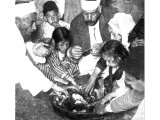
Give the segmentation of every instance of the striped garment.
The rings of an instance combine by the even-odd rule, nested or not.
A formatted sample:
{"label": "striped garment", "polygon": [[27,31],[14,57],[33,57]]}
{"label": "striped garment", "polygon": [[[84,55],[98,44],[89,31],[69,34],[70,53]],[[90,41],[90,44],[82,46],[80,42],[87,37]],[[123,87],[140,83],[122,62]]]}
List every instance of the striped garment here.
{"label": "striped garment", "polygon": [[129,91],[125,94],[117,98],[116,98],[110,102],[110,104],[112,111],[116,113],[116,112],[125,111],[134,107],[138,106],[140,104],[144,97],[144,92],[140,92],[133,89]]}
{"label": "striped garment", "polygon": [[57,51],[53,51],[55,52],[52,52],[50,56],[46,58],[46,60],[47,58],[46,63],[41,63],[37,64],[37,66],[42,72],[46,77],[52,81],[54,81],[54,76],[56,75],[61,78],[65,78],[67,76],[69,77],[70,76],[74,77],[78,75],[79,73],[79,71],[78,64],[76,64],[72,63],[68,57],[66,57],[62,60],[59,59],[59,55]]}

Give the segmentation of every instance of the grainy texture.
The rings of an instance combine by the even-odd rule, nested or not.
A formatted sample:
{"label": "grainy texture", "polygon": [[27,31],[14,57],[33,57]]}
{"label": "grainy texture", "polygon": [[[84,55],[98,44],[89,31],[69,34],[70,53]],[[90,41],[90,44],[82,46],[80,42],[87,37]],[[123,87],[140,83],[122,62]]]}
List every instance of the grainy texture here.
{"label": "grainy texture", "polygon": [[[29,91],[25,90],[22,89],[20,85],[21,84],[16,84],[15,89],[16,87],[16,98],[15,102],[16,106],[15,112],[16,110],[16,120],[69,120],[68,118],[64,117],[61,115],[56,114],[53,109],[50,100],[49,102],[49,98],[45,93],[41,92],[35,98],[31,95]],[[124,119],[125,120],[129,120],[128,117],[134,116],[133,115],[135,110],[133,109],[120,114],[113,114],[104,118],[100,119],[101,120],[123,120],[123,117],[128,119]],[[91,119],[87,119],[85,120],[89,120]]]}

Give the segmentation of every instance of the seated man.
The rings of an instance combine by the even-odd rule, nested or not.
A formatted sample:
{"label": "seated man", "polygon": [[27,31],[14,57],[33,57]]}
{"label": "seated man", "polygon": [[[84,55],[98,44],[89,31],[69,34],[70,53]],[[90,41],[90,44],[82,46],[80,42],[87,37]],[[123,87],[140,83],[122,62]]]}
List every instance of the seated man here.
{"label": "seated man", "polygon": [[[35,15],[34,18],[36,18],[35,7],[34,0],[33,2],[22,4],[20,4],[16,5],[16,24],[20,31],[22,35],[23,36],[20,35],[19,30],[18,32],[16,28],[15,30],[17,34],[15,43],[14,44],[16,47],[14,54],[15,55],[13,60],[16,59],[14,64],[18,66],[14,67],[20,72],[17,71],[18,74],[20,73],[22,75],[17,75],[16,76],[17,83],[20,83],[23,89],[28,89],[30,93],[34,96],[38,94],[38,93],[42,91],[46,92],[47,91],[54,86],[55,89],[57,86],[58,85],[54,84],[41,73],[32,63],[29,59],[30,58],[36,59],[38,61],[43,62],[45,62],[35,58],[37,58],[37,56],[33,57],[32,55],[34,55],[32,49],[34,43],[31,42],[30,36],[32,32],[36,29],[35,26],[35,19],[30,19],[32,18],[31,15]],[[27,38],[25,42],[24,40],[23,38],[24,38]],[[29,54],[28,50],[29,52],[31,48],[31,52]],[[29,44],[29,48],[27,48],[28,46],[28,42]],[[63,91],[65,90],[60,89]],[[17,20],[18,18],[18,22]],[[27,52],[27,56],[26,54]],[[35,86],[36,84],[36,88]]]}
{"label": "seated man", "polygon": [[[16,83],[20,83],[21,87],[22,85],[23,90],[28,89],[30,93],[34,96],[38,94],[38,93],[42,91],[46,92],[47,91],[51,88],[53,84],[35,67],[26,55],[26,51],[27,51],[24,41],[25,40],[21,37],[27,36],[28,39],[30,37],[28,37],[32,32],[34,27],[31,27],[35,24],[33,24],[32,19],[27,19],[30,18],[31,13],[36,11],[35,8],[34,2],[29,2],[31,3],[20,4],[16,5],[16,21],[18,17],[18,19],[22,21],[18,22],[17,27],[21,29],[21,28],[25,31],[19,31],[15,26],[16,36],[14,43],[14,49],[12,50],[14,54],[14,58],[11,59],[13,60],[15,66],[12,68],[16,68],[16,76],[15,81],[16,79]],[[20,32],[23,34],[21,36]],[[36,88],[35,86],[36,84]]]}
{"label": "seated man", "polygon": [[[80,58],[82,54],[82,58],[80,61],[79,65],[80,69],[80,73],[82,71],[83,76],[85,74],[92,73],[97,62],[99,58],[99,51],[101,48],[104,42],[109,41],[110,39],[110,34],[108,28],[108,24],[109,19],[111,19],[116,11],[113,7],[110,6],[104,7],[101,0],[80,0],[82,10],[80,14],[75,17],[71,23],[71,28],[70,26],[71,33],[73,40],[73,46],[79,46],[82,48],[74,47],[73,47],[69,50],[73,57],[78,57]],[[85,51],[90,51],[91,54],[89,56],[83,57],[82,52],[84,52]],[[84,67],[87,65],[89,67]]]}

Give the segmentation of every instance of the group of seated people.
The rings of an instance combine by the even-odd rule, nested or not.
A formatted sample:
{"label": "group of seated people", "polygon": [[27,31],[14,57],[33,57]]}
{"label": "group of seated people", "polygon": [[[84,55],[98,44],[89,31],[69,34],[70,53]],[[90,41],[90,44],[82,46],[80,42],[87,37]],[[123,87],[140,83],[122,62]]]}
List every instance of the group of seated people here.
{"label": "group of seated people", "polygon": [[[82,12],[74,18],[70,25],[60,20],[59,15],[58,8],[54,1],[48,1],[44,3],[43,8],[44,22],[41,24],[42,38],[32,42],[31,38],[25,36],[31,36],[34,27],[36,30],[36,13],[31,13],[29,18],[16,18],[16,24],[24,38],[27,51],[27,55],[35,67],[41,71],[56,87],[51,88],[66,93],[67,91],[67,87],[72,87],[73,89],[80,90],[85,94],[90,95],[94,92],[100,101],[94,105],[96,106],[95,112],[98,114],[103,114],[107,112],[115,112],[115,113],[128,110],[139,105],[144,98],[144,20],[143,16],[136,24],[130,14],[118,12],[111,5],[106,8],[101,4],[101,0],[89,1],[85,0],[81,0],[81,4]],[[79,85],[77,79],[81,76],[86,76],[90,76],[84,81],[83,85]],[[110,9],[114,14],[109,16],[109,14],[106,9]],[[34,19],[32,19],[34,15]]]}

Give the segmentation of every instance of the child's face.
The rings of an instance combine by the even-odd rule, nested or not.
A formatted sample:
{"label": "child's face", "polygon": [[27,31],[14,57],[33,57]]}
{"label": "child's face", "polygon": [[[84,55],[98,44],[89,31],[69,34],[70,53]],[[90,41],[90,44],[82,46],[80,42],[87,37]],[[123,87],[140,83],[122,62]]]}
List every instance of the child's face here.
{"label": "child's face", "polygon": [[144,82],[141,80],[142,79],[138,80],[134,77],[126,72],[125,73],[125,79],[126,77],[125,82],[126,86],[130,86],[134,89],[139,91],[142,92],[144,91]]}
{"label": "child's face", "polygon": [[47,12],[45,17],[46,17],[47,22],[51,25],[55,25],[54,24],[59,22],[58,13],[53,10],[48,12]]}
{"label": "child's face", "polygon": [[67,49],[68,51],[69,46],[69,42],[67,41],[62,41],[57,44],[58,46],[58,50],[62,53],[66,53]]}
{"label": "child's face", "polygon": [[120,60],[119,56],[116,60],[113,56],[110,56],[105,53],[102,53],[102,57],[105,61],[106,59],[106,63],[109,67],[110,66],[114,68],[118,67]]}

